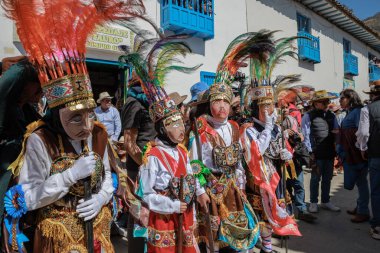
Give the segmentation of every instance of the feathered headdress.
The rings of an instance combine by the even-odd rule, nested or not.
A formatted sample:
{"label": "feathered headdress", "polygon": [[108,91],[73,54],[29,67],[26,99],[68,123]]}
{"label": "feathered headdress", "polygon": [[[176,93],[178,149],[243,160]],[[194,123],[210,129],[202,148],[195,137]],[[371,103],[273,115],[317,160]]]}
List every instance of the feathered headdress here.
{"label": "feathered headdress", "polygon": [[[155,123],[160,120],[168,117],[181,115],[177,109],[175,103],[169,97],[164,89],[165,79],[168,73],[172,71],[177,71],[185,73],[191,73],[197,69],[202,65],[197,65],[193,67],[186,67],[179,65],[183,63],[177,56],[184,57],[192,51],[186,43],[179,41],[187,38],[190,36],[184,35],[165,36],[158,32],[159,38],[146,38],[147,32],[141,31],[136,36],[132,49],[125,48],[125,55],[121,56],[118,60],[130,64],[134,67],[135,77],[140,80],[144,92],[148,98],[150,116]],[[154,27],[155,25],[151,23]]]}
{"label": "feathered headdress", "polygon": [[276,87],[274,97],[275,101],[279,102],[283,101],[287,104],[291,103],[296,105],[296,101],[303,101],[305,98],[305,94],[310,94],[315,89],[309,85],[298,84],[301,80],[301,75],[292,75],[282,76],[278,76],[273,84],[274,87]]}
{"label": "feathered headdress", "polygon": [[231,42],[227,48],[225,53],[220,62],[217,69],[215,83],[210,88],[210,101],[221,99],[224,99],[231,102],[233,94],[230,84],[234,81],[236,74],[241,67],[247,66],[247,61],[250,59],[258,59],[265,58],[267,53],[273,51],[273,32],[265,30],[260,30],[262,31],[245,33],[240,35]]}
{"label": "feathered headdress", "polygon": [[112,20],[129,19],[140,16],[145,12],[142,0],[33,0],[1,0],[7,17],[15,21],[19,37],[30,60],[37,69],[40,82],[50,108],[64,105],[72,110],[77,110],[85,108],[92,108],[96,106],[93,95],[85,60],[86,44],[87,38],[94,30],[96,26]]}
{"label": "feathered headdress", "polygon": [[280,76],[274,81],[271,80],[273,71],[278,64],[285,62],[284,57],[290,57],[297,59],[298,56],[293,45],[293,41],[299,37],[295,36],[291,37],[283,38],[279,39],[274,42],[274,50],[268,53],[267,57],[257,58],[252,58],[250,62],[251,86],[248,88],[250,89],[247,93],[247,97],[245,101],[246,106],[251,103],[251,100],[257,100],[259,104],[270,104],[274,102],[275,96],[275,90],[278,86],[283,85],[288,85],[295,82],[299,81],[300,75]]}

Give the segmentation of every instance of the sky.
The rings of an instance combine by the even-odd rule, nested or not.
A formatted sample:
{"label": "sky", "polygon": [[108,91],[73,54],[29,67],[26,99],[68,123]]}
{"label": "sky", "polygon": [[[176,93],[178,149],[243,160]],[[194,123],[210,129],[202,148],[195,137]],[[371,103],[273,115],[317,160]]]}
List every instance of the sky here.
{"label": "sky", "polygon": [[364,19],[368,17],[372,16],[378,12],[380,12],[380,0],[337,0],[341,3],[345,5],[350,9],[353,9],[354,13],[358,18],[363,20]]}

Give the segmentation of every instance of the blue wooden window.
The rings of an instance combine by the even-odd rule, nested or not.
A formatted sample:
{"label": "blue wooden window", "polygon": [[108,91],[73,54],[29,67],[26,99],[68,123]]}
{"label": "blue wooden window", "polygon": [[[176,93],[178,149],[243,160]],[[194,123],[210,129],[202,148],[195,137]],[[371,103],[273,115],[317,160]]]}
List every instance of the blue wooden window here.
{"label": "blue wooden window", "polygon": [[310,34],[311,32],[311,23],[310,18],[307,17],[299,13],[297,13],[297,24],[298,32],[306,32]]}
{"label": "blue wooden window", "polygon": [[378,66],[374,64],[370,64],[369,67],[369,81],[372,82],[378,80],[380,80],[380,67],[378,67]]}
{"label": "blue wooden window", "polygon": [[344,38],[343,39],[343,46],[344,66],[344,74],[350,75],[353,76],[357,76],[358,74],[358,57],[357,57],[352,54],[351,53],[351,42],[348,40]]}
{"label": "blue wooden window", "polygon": [[170,30],[176,33],[183,33],[188,34],[205,39],[210,39],[214,37],[214,0],[161,0],[161,27],[166,30]]}
{"label": "blue wooden window", "polygon": [[350,53],[344,53],[344,74],[352,75],[353,76],[357,76],[358,74],[358,57],[355,56]]}
{"label": "blue wooden window", "polygon": [[306,32],[300,31],[297,35],[301,38],[298,38],[298,54],[300,59],[306,61],[308,61],[314,63],[319,63],[321,62],[320,55],[320,39]]}
{"label": "blue wooden window", "polygon": [[216,73],[212,72],[201,71],[200,74],[200,78],[201,82],[207,83],[208,85],[212,85],[214,82],[216,75]]}
{"label": "blue wooden window", "polygon": [[349,40],[345,39],[343,39],[343,49],[344,53],[348,53],[349,55],[351,52],[351,42]]}
{"label": "blue wooden window", "polygon": [[310,62],[315,63],[321,63],[320,56],[320,41],[318,37],[311,35],[311,19],[299,13],[297,13],[297,27],[298,31],[297,36],[299,36],[298,41],[298,49],[299,59]]}

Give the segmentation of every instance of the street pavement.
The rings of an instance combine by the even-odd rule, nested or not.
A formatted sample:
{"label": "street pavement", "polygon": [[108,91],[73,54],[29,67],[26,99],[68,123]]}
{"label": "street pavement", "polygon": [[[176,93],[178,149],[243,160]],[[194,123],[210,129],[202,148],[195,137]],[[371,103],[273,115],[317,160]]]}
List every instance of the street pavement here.
{"label": "street pavement", "polygon": [[[341,208],[341,212],[333,212],[322,209],[315,215],[319,218],[312,225],[303,221],[298,222],[299,228],[303,237],[291,237],[288,241],[288,252],[291,253],[367,253],[380,253],[380,241],[371,238],[369,232],[370,227],[368,222],[359,224],[355,224],[350,221],[351,216],[346,213],[346,209],[354,209],[357,196],[357,189],[350,191],[343,189],[343,174],[339,174],[333,177],[331,193],[331,201]],[[116,253],[127,253],[126,245],[127,241],[120,237],[113,237]],[[304,175],[305,177],[306,203],[309,202],[309,191],[310,173]],[[282,253],[286,252],[285,248],[280,248],[281,240],[274,239],[274,249]],[[254,248],[254,253],[258,253],[260,250]]]}

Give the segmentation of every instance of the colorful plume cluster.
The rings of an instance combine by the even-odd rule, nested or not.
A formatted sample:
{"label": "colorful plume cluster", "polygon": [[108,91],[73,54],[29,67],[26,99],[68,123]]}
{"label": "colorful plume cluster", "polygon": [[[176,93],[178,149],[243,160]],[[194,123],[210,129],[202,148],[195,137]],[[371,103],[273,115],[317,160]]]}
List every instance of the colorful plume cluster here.
{"label": "colorful plume cluster", "polygon": [[142,0],[127,0],[123,1],[119,0],[51,0],[47,1],[39,0],[3,0],[2,5],[8,18],[14,20],[20,40],[30,60],[37,68],[39,72],[39,78],[42,84],[63,76],[78,73],[87,73],[86,66],[84,62],[85,57],[87,37],[94,31],[97,25],[101,25],[108,21],[124,19],[129,19],[140,16],[145,12],[145,9]]}

